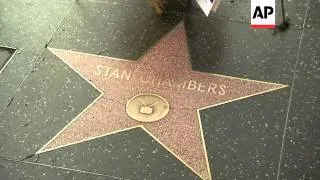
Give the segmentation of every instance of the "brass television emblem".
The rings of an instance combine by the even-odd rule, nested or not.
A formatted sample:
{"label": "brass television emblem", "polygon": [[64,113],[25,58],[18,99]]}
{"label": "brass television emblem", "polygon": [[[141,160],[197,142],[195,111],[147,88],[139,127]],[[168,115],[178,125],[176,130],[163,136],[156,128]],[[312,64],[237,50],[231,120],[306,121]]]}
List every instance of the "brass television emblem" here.
{"label": "brass television emblem", "polygon": [[169,112],[169,104],[166,99],[158,95],[145,93],[146,94],[140,94],[133,97],[128,101],[126,106],[126,110],[129,116],[135,120],[143,122],[154,122],[163,119]]}

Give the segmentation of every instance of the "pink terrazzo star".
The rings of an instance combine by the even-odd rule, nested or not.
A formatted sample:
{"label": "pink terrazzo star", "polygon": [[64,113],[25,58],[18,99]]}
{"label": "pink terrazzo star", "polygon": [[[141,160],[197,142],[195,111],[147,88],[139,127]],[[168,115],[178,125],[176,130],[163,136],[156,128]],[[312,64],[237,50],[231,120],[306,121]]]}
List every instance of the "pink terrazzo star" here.
{"label": "pink terrazzo star", "polygon": [[[285,85],[250,80],[192,71],[189,58],[184,26],[182,22],[171,32],[163,38],[142,57],[138,61],[134,61],[105,57],[82,53],[50,48],[53,53],[75,70],[102,93],[96,100],[41,149],[36,153],[41,153],[69,145],[136,127],[141,127],[166,148],[176,157],[203,179],[212,179],[208,161],[205,143],[199,114],[199,110],[234,101],[286,87]],[[126,111],[126,104],[131,97],[145,93],[158,94],[168,101],[170,108],[168,115],[158,121],[150,123],[139,122],[129,117]]]}

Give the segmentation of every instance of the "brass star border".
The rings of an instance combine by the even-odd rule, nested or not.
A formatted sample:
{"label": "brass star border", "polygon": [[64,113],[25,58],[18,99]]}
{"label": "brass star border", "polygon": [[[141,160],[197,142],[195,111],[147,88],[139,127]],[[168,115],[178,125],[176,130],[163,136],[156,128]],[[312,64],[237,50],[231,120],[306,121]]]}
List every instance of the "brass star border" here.
{"label": "brass star border", "polygon": [[[184,26],[182,22],[151,48],[137,61],[126,60],[117,58],[107,57],[72,51],[48,48],[52,52],[94,87],[102,93],[55,136],[35,154],[38,154],[82,142],[135,128],[141,128],[197,175],[203,179],[212,179],[200,115],[200,110],[224,104],[287,87],[284,85],[207,73],[193,71],[189,59],[188,48]],[[132,97],[145,93],[156,94],[166,99],[170,106],[169,113],[161,120],[154,122],[140,122],[129,117],[126,111],[126,104]]]}

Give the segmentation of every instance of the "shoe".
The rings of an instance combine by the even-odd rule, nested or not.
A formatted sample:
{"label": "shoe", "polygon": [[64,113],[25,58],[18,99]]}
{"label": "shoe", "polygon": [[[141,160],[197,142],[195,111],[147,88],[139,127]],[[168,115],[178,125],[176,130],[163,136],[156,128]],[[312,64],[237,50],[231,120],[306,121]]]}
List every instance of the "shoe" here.
{"label": "shoe", "polygon": [[156,11],[157,14],[162,15],[166,10],[181,11],[182,11],[187,7],[189,0],[150,0],[150,4],[152,8]]}

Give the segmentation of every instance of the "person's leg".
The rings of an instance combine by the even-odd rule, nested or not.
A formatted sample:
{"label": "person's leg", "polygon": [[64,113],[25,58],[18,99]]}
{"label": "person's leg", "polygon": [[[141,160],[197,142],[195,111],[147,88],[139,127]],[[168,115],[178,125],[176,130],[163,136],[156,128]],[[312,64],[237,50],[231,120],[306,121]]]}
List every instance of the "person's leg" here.
{"label": "person's leg", "polygon": [[167,4],[166,0],[150,0],[151,7],[154,8],[157,13],[157,14],[161,15],[163,12],[165,8],[166,2]]}
{"label": "person's leg", "polygon": [[187,4],[189,0],[149,0],[151,5],[151,7],[155,9],[156,13],[160,15],[164,13],[166,8],[174,9],[178,9],[180,10],[184,8],[186,8]]}

